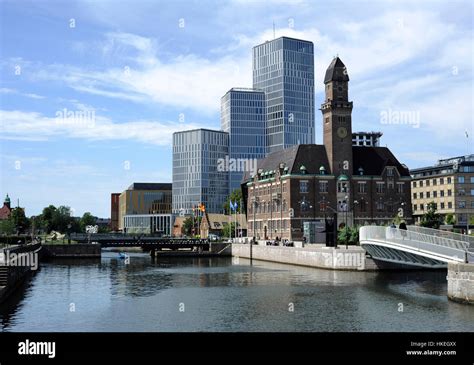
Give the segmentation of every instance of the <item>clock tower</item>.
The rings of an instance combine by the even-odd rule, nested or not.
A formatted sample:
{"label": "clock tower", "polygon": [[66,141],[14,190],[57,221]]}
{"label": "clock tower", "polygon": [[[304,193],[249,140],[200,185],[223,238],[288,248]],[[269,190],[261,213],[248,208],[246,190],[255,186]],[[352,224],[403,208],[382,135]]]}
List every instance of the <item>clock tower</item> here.
{"label": "clock tower", "polygon": [[326,71],[324,82],[325,86],[325,102],[321,105],[321,109],[323,116],[323,141],[330,166],[331,173],[337,177],[343,175],[350,177],[353,171],[352,160],[352,138],[351,115],[353,103],[348,100],[348,87],[349,77],[345,66],[339,57],[334,58]]}

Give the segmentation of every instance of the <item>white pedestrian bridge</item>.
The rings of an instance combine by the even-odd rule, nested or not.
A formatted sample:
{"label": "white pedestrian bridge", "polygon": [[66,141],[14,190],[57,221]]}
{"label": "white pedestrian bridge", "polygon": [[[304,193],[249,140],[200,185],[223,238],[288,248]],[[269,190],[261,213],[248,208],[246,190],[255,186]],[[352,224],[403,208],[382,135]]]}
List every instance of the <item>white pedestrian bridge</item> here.
{"label": "white pedestrian bridge", "polygon": [[381,226],[364,226],[360,228],[359,237],[361,247],[376,260],[397,264],[429,268],[442,268],[446,267],[448,263],[462,263],[472,261],[474,257],[474,237],[440,230],[415,226],[407,226],[407,230]]}

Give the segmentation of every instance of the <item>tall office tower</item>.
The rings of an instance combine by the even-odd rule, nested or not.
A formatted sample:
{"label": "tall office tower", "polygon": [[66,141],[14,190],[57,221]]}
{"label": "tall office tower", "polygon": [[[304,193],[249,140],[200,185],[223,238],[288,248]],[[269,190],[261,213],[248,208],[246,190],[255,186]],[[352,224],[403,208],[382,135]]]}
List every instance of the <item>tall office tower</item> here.
{"label": "tall office tower", "polygon": [[229,134],[229,161],[226,165],[226,169],[229,170],[229,193],[236,189],[240,188],[241,182],[244,172],[256,172],[251,170],[256,166],[256,160],[261,159],[265,157],[266,122],[265,95],[263,91],[254,89],[244,88],[231,88],[221,99],[221,129]]}
{"label": "tall office tower", "polygon": [[314,47],[312,42],[285,37],[282,37],[253,47],[253,87],[264,91],[266,95],[267,119],[267,137],[266,141],[268,154],[297,144],[315,144],[314,103]]}
{"label": "tall office tower", "polygon": [[192,209],[203,203],[208,213],[222,213],[225,200],[228,195],[228,172],[219,168],[229,152],[229,134],[225,132],[206,129],[198,129],[173,133],[173,177],[172,200],[172,210],[174,215],[192,215]]}

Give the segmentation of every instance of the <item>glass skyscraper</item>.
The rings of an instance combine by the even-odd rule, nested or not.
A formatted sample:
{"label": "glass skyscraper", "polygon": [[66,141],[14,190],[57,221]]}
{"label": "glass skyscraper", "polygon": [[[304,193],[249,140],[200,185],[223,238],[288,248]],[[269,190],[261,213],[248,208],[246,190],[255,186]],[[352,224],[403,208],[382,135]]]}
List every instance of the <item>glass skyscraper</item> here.
{"label": "glass skyscraper", "polygon": [[315,144],[314,103],[314,47],[312,42],[285,37],[282,37],[253,47],[253,87],[264,91],[266,95],[267,119],[267,129],[266,144],[268,153],[274,152],[293,145],[302,144]]}
{"label": "glass skyscraper", "polygon": [[229,153],[229,134],[225,132],[206,129],[198,129],[173,133],[173,176],[172,199],[172,212],[176,215],[192,215],[192,209],[197,207],[201,202],[209,213],[222,213],[225,200],[228,195],[228,172],[218,170],[219,163],[226,159]]}
{"label": "glass skyscraper", "polygon": [[248,88],[231,88],[221,99],[221,129],[229,134],[229,162],[226,167],[229,171],[229,192],[239,188],[244,172],[247,171],[255,173],[252,169],[256,164],[256,160],[264,158],[266,150],[266,119],[265,96],[264,91]]}

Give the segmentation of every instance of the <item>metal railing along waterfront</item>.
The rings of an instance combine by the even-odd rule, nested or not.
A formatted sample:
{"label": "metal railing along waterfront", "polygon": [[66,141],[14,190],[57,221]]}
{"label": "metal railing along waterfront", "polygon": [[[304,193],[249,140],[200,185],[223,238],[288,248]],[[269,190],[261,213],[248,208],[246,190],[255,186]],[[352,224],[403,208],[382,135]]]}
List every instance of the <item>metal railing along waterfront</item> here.
{"label": "metal railing along waterfront", "polygon": [[393,249],[397,246],[403,246],[420,252],[420,254],[429,255],[445,261],[451,261],[464,262],[466,258],[469,243],[449,238],[441,237],[417,232],[413,230],[403,230],[396,228],[381,226],[364,226],[360,228],[359,237],[362,246],[364,242],[368,243],[371,241],[377,241],[388,244],[393,244]]}
{"label": "metal railing along waterfront", "polygon": [[432,236],[436,236],[441,238],[452,239],[450,240],[460,241],[468,243],[470,248],[474,248],[474,236],[452,232],[436,229],[411,225],[407,226],[408,231],[410,231],[425,234]]}

